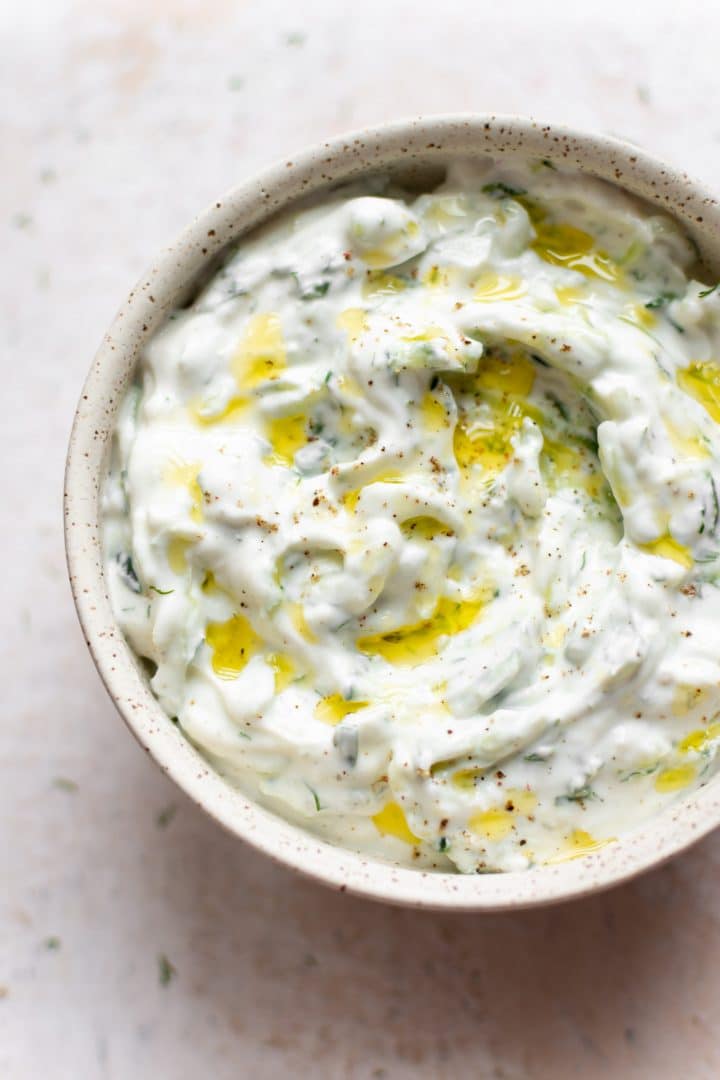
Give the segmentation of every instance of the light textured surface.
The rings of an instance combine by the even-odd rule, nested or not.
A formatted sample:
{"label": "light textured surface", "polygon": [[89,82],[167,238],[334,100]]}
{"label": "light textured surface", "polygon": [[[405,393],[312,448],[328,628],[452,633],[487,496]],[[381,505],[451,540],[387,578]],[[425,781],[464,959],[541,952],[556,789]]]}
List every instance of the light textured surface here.
{"label": "light textured surface", "polygon": [[[60,503],[64,450],[74,404],[95,346],[124,294],[157,248],[206,202],[254,169],[326,134],[403,115],[464,109],[515,111],[624,135],[719,187],[720,123],[712,111],[718,88],[716,48],[720,18],[708,2],[675,16],[666,2],[580,6],[518,2],[505,9],[484,3],[366,3],[341,16],[335,3],[248,3],[105,2],[5,5],[0,13],[0,95],[5,104],[0,212],[3,253],[0,300],[5,409],[0,434],[5,481],[0,836],[0,1072],[3,1077],[282,1077],[567,1077],[710,1078],[720,1074],[720,939],[715,900],[720,879],[720,836],[624,889],[561,908],[513,916],[443,916],[397,911],[332,893],[288,874],[222,833],[154,770],[120,723],[97,680],[75,621],[63,568]],[[160,955],[172,965],[161,979]]]}

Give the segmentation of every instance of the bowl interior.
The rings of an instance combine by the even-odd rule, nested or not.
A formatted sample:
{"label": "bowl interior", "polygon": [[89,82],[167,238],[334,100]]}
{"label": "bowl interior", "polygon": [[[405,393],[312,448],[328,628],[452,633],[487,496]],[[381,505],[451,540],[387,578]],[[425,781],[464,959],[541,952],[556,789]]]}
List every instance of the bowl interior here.
{"label": "bowl interior", "polygon": [[546,159],[560,168],[577,169],[612,183],[678,219],[697,246],[701,277],[710,281],[720,273],[720,211],[713,197],[697,184],[628,144],[517,119],[479,116],[440,118],[400,123],[334,140],[281,164],[227,194],[200,215],[160,257],[128,297],[98,351],[77,410],[67,462],[65,504],[67,558],[74,597],[88,645],[105,685],[134,734],[159,765],[203,808],[234,833],[284,863],[336,887],[396,903],[462,910],[496,910],[544,904],[593,891],[627,878],[686,847],[720,822],[720,789],[715,781],[600,851],[571,862],[510,873],[466,877],[408,869],[328,845],[254,803],[219,777],[162,711],[114,619],[104,581],[99,531],[99,494],[107,465],[116,412],[144,345],[173,309],[188,304],[239,239],[290,205],[320,197],[329,187],[381,171],[411,190],[429,190],[443,180],[447,164],[455,158]]}

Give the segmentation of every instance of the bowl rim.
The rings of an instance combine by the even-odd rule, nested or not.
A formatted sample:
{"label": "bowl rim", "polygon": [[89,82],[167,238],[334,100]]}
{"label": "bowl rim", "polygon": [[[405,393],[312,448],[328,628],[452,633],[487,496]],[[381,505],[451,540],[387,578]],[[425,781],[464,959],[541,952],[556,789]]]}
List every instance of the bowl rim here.
{"label": "bowl rim", "polygon": [[74,601],[88,648],[105,687],[130,730],[156,763],[187,795],[229,831],[282,864],[337,889],[395,904],[436,910],[495,911],[523,909],[576,898],[619,884],[683,851],[720,824],[720,790],[714,781],[592,854],[565,862],[518,872],[477,875],[448,874],[405,867],[331,845],[265,809],[221,778],[163,711],[150,690],[112,614],[105,586],[100,545],[99,496],[118,403],[131,377],[141,347],[223,251],[255,226],[305,195],[360,174],[478,154],[527,156],[596,175],[654,203],[682,222],[710,265],[720,268],[720,206],[706,187],[636,146],[613,137],[537,122],[524,116],[460,113],[401,120],[339,135],[278,162],[234,188],[201,212],[159,256],[128,296],[103,339],[83,387],[73,423],[66,462],[64,504],[66,558]]}

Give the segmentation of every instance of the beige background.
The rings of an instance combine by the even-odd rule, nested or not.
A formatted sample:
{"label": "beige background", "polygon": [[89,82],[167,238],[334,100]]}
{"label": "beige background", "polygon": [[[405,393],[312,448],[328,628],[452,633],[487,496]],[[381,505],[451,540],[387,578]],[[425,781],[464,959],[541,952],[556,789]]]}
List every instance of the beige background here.
{"label": "beige background", "polygon": [[[63,458],[74,403],[94,349],[120,300],[156,249],[204,204],[260,166],[326,134],[402,115],[463,109],[519,111],[627,136],[720,188],[719,11],[715,3],[686,5],[614,0],[598,3],[368,1],[319,3],[142,0],[0,4],[2,167],[0,171],[0,324],[3,383],[0,460],[3,466],[0,847],[0,1076],[13,1078],[277,1077],[426,1078],[710,1078],[720,1075],[720,834],[660,871],[605,896],[552,910],[512,916],[436,916],[389,909],[335,894],[288,874],[222,833],[153,769],[115,715],[94,673],[75,620],[65,579],[59,522]],[[172,964],[162,983],[158,956]]]}

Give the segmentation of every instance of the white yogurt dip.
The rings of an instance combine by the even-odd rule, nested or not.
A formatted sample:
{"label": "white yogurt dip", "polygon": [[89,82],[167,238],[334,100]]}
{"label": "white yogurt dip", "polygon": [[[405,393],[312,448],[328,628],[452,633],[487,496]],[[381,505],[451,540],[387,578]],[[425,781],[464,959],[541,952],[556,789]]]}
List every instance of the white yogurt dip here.
{"label": "white yogurt dip", "polygon": [[538,162],[523,168],[454,166],[441,188],[417,198],[379,181],[347,189],[284,217],[243,243],[189,308],[175,313],[149,345],[120,415],[103,505],[106,570],[115,613],[134,651],[150,663],[153,691],[167,712],[220,773],[275,811],[333,842],[412,865],[467,872],[514,870],[593,852],[712,776],[720,734],[720,501],[720,293],[692,278],[696,252],[676,224],[607,185]]}

